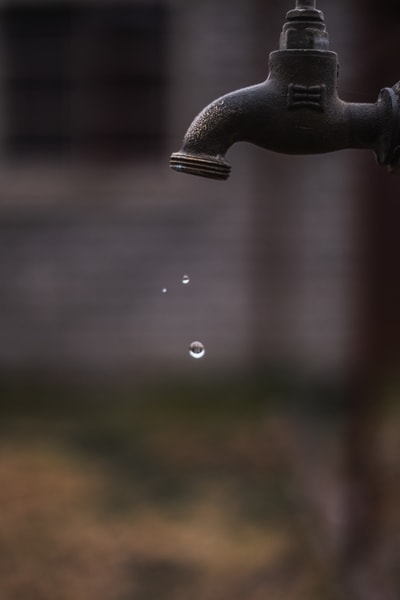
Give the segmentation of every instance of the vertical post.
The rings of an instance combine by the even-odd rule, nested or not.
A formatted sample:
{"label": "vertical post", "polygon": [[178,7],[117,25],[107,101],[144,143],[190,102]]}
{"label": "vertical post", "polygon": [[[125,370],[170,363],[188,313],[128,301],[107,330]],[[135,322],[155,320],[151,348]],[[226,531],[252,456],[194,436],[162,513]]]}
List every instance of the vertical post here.
{"label": "vertical post", "polygon": [[[382,397],[382,390],[387,383],[387,376],[393,365],[398,365],[399,349],[400,320],[397,308],[400,295],[400,286],[396,273],[398,242],[398,227],[400,213],[395,182],[384,173],[366,168],[360,155],[359,219],[364,221],[362,282],[359,290],[363,305],[361,312],[358,304],[358,314],[363,313],[359,331],[359,367],[355,376],[353,391],[347,411],[347,426],[344,439],[346,456],[348,489],[346,514],[347,530],[341,561],[341,577],[346,586],[343,597],[355,600],[392,600],[398,597],[398,583],[395,565],[397,559],[391,531],[392,521],[388,520],[387,513],[392,501],[388,495],[394,493],[382,463],[382,418],[387,422],[390,417]],[[391,80],[396,69],[396,53],[379,43],[392,20],[400,15],[399,9],[393,5],[393,11],[382,11],[374,0],[357,0],[354,4],[363,18],[358,21],[363,27],[359,33],[360,47],[365,49],[362,62],[369,65],[369,72],[373,75],[361,81],[356,79],[362,69],[356,67],[353,85],[360,86],[367,98],[385,81]],[[378,198],[385,198],[385,202],[379,202]],[[362,53],[354,52],[358,58]]]}

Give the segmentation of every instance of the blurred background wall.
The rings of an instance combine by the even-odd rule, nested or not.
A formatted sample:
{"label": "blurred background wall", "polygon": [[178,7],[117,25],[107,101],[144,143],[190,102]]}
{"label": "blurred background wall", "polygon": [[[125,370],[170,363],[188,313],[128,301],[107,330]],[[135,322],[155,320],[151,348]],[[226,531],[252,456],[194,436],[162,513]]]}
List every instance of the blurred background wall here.
{"label": "blurred background wall", "polygon": [[[374,157],[366,156],[364,166],[352,151],[323,157],[287,158],[242,145],[230,150],[233,176],[225,185],[178,176],[167,169],[168,154],[178,147],[191,118],[208,102],[227,91],[263,80],[268,72],[267,54],[276,48],[286,8],[262,2],[209,3],[152,2],[22,2],[2,3],[1,32],[2,79],[1,174],[2,274],[0,368],[98,372],[161,370],[182,372],[191,367],[187,350],[191,339],[202,338],[208,349],[202,372],[221,368],[246,370],[254,364],[277,363],[318,371],[336,372],[353,359],[361,302],[358,285],[363,219],[358,210],[358,190],[367,169],[373,170]],[[357,40],[364,34],[358,18],[355,32],[355,4],[340,5],[323,7],[341,64],[341,93],[345,99],[356,99],[359,91]],[[184,289],[181,280],[185,273],[192,278]]]}
{"label": "blurred background wall", "polygon": [[[211,100],[234,89],[259,82],[268,75],[268,53],[276,49],[287,6],[260,0],[184,2],[180,0],[1,0],[0,5],[0,361],[0,507],[4,517],[0,529],[0,596],[6,600],[77,600],[81,598],[152,600],[161,594],[168,600],[237,598],[394,600],[399,594],[399,447],[398,374],[400,321],[398,307],[398,180],[377,166],[372,153],[351,150],[322,156],[288,157],[239,143],[228,152],[233,174],[226,183],[179,175],[168,169],[169,154],[177,149],[192,118]],[[375,101],[381,88],[397,82],[400,16],[396,2],[321,1],[333,49],[340,55],[339,96],[348,101]],[[206,347],[205,359],[193,360],[187,351],[192,340],[200,340]]]}

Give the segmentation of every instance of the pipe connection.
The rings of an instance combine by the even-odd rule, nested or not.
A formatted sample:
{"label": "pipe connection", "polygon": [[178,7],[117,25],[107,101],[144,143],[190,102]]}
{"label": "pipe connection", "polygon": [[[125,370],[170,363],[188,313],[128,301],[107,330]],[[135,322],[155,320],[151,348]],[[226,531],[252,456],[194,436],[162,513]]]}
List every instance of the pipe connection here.
{"label": "pipe connection", "polygon": [[320,154],[350,148],[369,149],[373,151],[380,165],[387,165],[392,173],[400,173],[400,81],[392,87],[382,89],[375,103],[349,103],[341,100],[337,94],[338,64],[337,54],[329,50],[329,40],[325,25],[323,13],[316,9],[316,0],[297,0],[295,8],[287,13],[280,39],[279,50],[272,52],[269,58],[269,74],[264,82],[222,96],[204,108],[192,123],[186,133],[181,150],[171,155],[170,165],[175,171],[221,180],[227,179],[232,168],[225,158],[227,151],[235,142],[248,142],[265,149],[286,154]]}

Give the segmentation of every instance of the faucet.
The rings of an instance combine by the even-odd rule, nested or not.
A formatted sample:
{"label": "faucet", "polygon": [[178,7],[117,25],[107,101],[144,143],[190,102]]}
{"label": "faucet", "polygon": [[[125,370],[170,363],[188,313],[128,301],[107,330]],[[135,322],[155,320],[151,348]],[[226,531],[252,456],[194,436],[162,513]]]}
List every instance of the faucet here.
{"label": "faucet", "polygon": [[279,50],[272,52],[269,58],[269,75],[264,82],[226,94],[209,104],[193,121],[186,133],[181,150],[171,155],[170,167],[179,172],[221,180],[229,178],[231,167],[224,157],[234,143],[242,141],[252,143],[262,148],[286,154],[319,154],[348,148],[371,149],[375,154],[379,165],[388,165],[390,172],[400,174],[400,81],[395,86],[381,89],[376,103],[351,103],[340,100],[337,93],[338,67],[338,55],[329,50],[329,40],[322,11],[316,9],[316,0],[296,0],[296,7],[287,13],[280,39]]}

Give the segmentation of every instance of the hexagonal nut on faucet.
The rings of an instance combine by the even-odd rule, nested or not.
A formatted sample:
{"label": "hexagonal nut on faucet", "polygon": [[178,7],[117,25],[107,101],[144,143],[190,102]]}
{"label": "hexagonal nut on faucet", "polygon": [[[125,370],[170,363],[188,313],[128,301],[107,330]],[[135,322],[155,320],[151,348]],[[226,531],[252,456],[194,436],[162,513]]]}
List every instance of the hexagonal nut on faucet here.
{"label": "hexagonal nut on faucet", "polygon": [[323,12],[314,8],[308,7],[295,8],[287,12],[286,18],[290,20],[291,19],[309,19],[314,20],[318,19],[322,21],[324,20]]}
{"label": "hexagonal nut on faucet", "polygon": [[287,25],[282,32],[280,40],[280,49],[306,49],[329,50],[329,40],[327,32],[323,30],[319,30],[315,27],[301,27]]}

